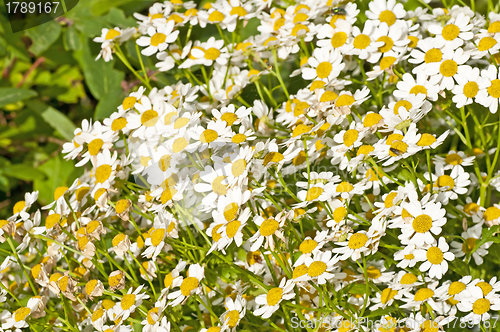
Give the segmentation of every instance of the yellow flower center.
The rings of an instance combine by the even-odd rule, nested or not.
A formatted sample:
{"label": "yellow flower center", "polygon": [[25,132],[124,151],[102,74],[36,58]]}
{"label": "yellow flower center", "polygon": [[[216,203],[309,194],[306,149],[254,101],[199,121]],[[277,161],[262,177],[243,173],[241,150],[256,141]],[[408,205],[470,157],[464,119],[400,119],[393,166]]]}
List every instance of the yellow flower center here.
{"label": "yellow flower center", "polygon": [[491,81],[491,83],[490,87],[487,88],[487,90],[490,96],[491,96],[494,98],[500,98],[500,79],[495,79]]}
{"label": "yellow flower center", "polygon": [[128,211],[132,204],[130,200],[126,199],[121,199],[116,203],[115,208],[117,214],[121,214],[127,211]]}
{"label": "yellow flower center", "polygon": [[345,45],[345,44],[347,40],[347,35],[345,32],[341,31],[340,32],[336,32],[332,37],[331,40],[331,44],[333,48],[337,48],[342,46]]}
{"label": "yellow flower center", "polygon": [[373,266],[369,266],[367,269],[367,273],[368,277],[372,279],[376,279],[380,277],[381,276],[381,272],[377,267]]}
{"label": "yellow flower center", "polygon": [[366,243],[368,240],[368,236],[362,233],[355,233],[349,238],[348,245],[349,248],[354,250],[362,248]]}
{"label": "yellow flower center", "polygon": [[246,10],[242,7],[240,6],[236,6],[238,7],[233,7],[230,13],[230,15],[236,15],[240,17],[244,16],[248,14]]}
{"label": "yellow flower center", "polygon": [[284,160],[284,156],[281,153],[277,152],[270,152],[264,157],[263,164],[264,166],[268,166],[266,165],[271,162],[278,163],[283,160]]}
{"label": "yellow flower center", "polygon": [[365,49],[370,45],[371,41],[370,37],[368,35],[364,34],[360,34],[356,36],[353,42],[353,46],[357,49]]}
{"label": "yellow flower center", "polygon": [[350,129],[346,131],[343,136],[343,141],[346,146],[349,147],[353,145],[355,143],[359,136],[359,132],[357,130],[353,129]]}
{"label": "yellow flower center", "polygon": [[200,136],[200,141],[203,143],[210,143],[214,141],[218,138],[218,134],[215,130],[207,129],[203,131],[203,132]]}
{"label": "yellow flower center", "polygon": [[222,175],[217,177],[212,181],[212,191],[218,195],[226,195],[227,193],[227,185],[221,183],[226,179],[226,177]]}
{"label": "yellow flower center", "polygon": [[243,159],[239,159],[232,164],[231,171],[233,176],[238,177],[244,174],[245,170],[246,170],[247,162]]}
{"label": "yellow flower center", "polygon": [[471,81],[471,82],[466,83],[463,88],[463,92],[466,97],[469,98],[475,98],[479,90],[478,84],[475,82]]}
{"label": "yellow flower center", "polygon": [[159,308],[157,307],[155,307],[148,311],[147,318],[147,320],[148,324],[153,325],[157,322],[157,321],[158,320],[153,318],[153,313],[157,318],[159,317],[158,312],[159,314]]}
{"label": "yellow flower center", "polygon": [[108,180],[112,172],[112,170],[111,166],[107,164],[103,164],[96,169],[95,174],[96,182],[100,183],[104,183],[107,179]]}
{"label": "yellow flower center", "polygon": [[158,114],[156,111],[152,110],[146,110],[141,116],[141,124],[145,126],[146,127],[151,127],[155,125],[157,123],[158,119]]}
{"label": "yellow flower center", "polygon": [[445,26],[442,31],[442,35],[445,40],[450,41],[455,39],[459,36],[460,30],[456,25],[452,24],[449,24]]}
{"label": "yellow flower center", "polygon": [[125,239],[126,235],[122,233],[118,234],[112,239],[112,243],[113,247],[116,247],[118,245]]}
{"label": "yellow flower center", "polygon": [[379,18],[380,22],[384,22],[387,23],[388,26],[392,26],[396,21],[396,17],[394,13],[392,11],[388,10],[385,10],[380,13]]}
{"label": "yellow flower center", "polygon": [[27,307],[23,307],[16,310],[13,315],[16,322],[23,321],[24,321],[27,316],[31,313],[31,309]]}
{"label": "yellow flower center", "polygon": [[455,184],[454,180],[448,175],[443,175],[439,176],[436,182],[436,185],[439,187],[443,187],[441,188],[447,187],[447,191],[451,190],[454,188]]}
{"label": "yellow flower center", "polygon": [[311,187],[307,192],[306,197],[306,201],[312,201],[319,198],[324,191],[323,188],[319,187]]}
{"label": "yellow flower center", "polygon": [[409,93],[411,94],[418,95],[419,93],[423,94],[427,96],[427,90],[424,86],[420,85],[416,85],[410,89]]}
{"label": "yellow flower center", "polygon": [[325,263],[321,261],[313,261],[308,268],[307,272],[310,277],[315,277],[319,276],[325,272],[327,267],[326,263]]}
{"label": "yellow flower center", "polygon": [[85,288],[86,294],[91,294],[94,290],[96,287],[98,283],[98,280],[97,280],[93,279],[95,280],[90,280],[90,281],[86,283]]}
{"label": "yellow flower center", "polygon": [[332,70],[332,65],[328,62],[321,62],[317,67],[316,69],[317,77],[322,79],[327,78],[330,74]]}
{"label": "yellow flower center", "polygon": [[166,231],[164,228],[158,228],[153,231],[151,235],[151,241],[152,245],[156,247],[157,246],[163,241]]}
{"label": "yellow flower center", "polygon": [[317,246],[318,245],[317,241],[316,241],[312,239],[309,239],[305,240],[300,244],[299,249],[302,253],[307,254],[311,253]]}
{"label": "yellow flower center", "polygon": [[385,53],[391,50],[394,45],[394,42],[390,37],[386,36],[382,36],[377,39],[377,42],[384,42],[384,45],[378,48],[378,49],[381,53]]}
{"label": "yellow flower center", "polygon": [[339,107],[348,106],[352,105],[355,101],[355,100],[352,95],[345,94],[338,97],[335,103],[335,106]]}
{"label": "yellow flower center", "polygon": [[263,221],[259,229],[262,236],[270,236],[274,234],[277,230],[279,228],[279,224],[275,219],[271,218],[270,218]]}
{"label": "yellow flower center", "polygon": [[214,47],[207,49],[205,52],[205,59],[210,60],[215,60],[220,56],[221,52],[216,48],[212,48]]}
{"label": "yellow flower center", "polygon": [[26,202],[24,201],[19,201],[14,205],[13,210],[13,214],[15,214],[21,212],[25,207],[26,206]]}
{"label": "yellow flower center", "polygon": [[418,302],[424,301],[434,296],[434,291],[428,288],[421,288],[415,293],[414,300]]}
{"label": "yellow flower center", "polygon": [[499,218],[500,216],[500,209],[494,206],[487,208],[483,215],[483,218],[487,221],[491,221]]}
{"label": "yellow flower center", "polygon": [[227,312],[226,316],[225,320],[226,320],[228,326],[231,328],[235,327],[237,325],[240,318],[240,314],[239,311],[235,310],[234,310]]}
{"label": "yellow flower center", "polygon": [[344,206],[340,206],[334,210],[333,215],[335,222],[338,223],[344,219],[347,214],[347,210]]}
{"label": "yellow flower center", "polygon": [[441,264],[444,258],[443,257],[443,252],[437,247],[430,247],[427,251],[426,256],[428,261],[432,264],[436,265]]}
{"label": "yellow flower center", "polygon": [[120,32],[114,29],[110,29],[106,34],[105,39],[107,40],[111,40],[120,35]]}
{"label": "yellow flower center", "polygon": [[155,33],[151,38],[151,45],[156,47],[157,46],[165,42],[166,40],[166,35],[162,33]]}
{"label": "yellow flower center", "polygon": [[246,141],[246,135],[242,134],[237,134],[232,137],[232,142],[236,144],[240,144]]}
{"label": "yellow flower center", "polygon": [[283,291],[281,288],[277,287],[273,288],[267,293],[267,302],[269,306],[273,306],[279,303],[282,298],[283,292]]}
{"label": "yellow flower center", "polygon": [[136,296],[135,294],[127,294],[123,296],[121,302],[121,307],[123,310],[127,310],[129,309],[135,304]]}
{"label": "yellow flower center", "polygon": [[455,281],[454,283],[453,281],[449,288],[448,293],[450,295],[456,295],[463,291],[466,287],[467,286],[463,283],[459,281]]}
{"label": "yellow flower center", "polygon": [[418,146],[429,146],[436,142],[437,140],[433,135],[426,133],[425,133],[421,135],[421,137],[417,143]]}
{"label": "yellow flower center", "polygon": [[480,282],[479,282],[475,285],[481,288],[483,295],[484,296],[485,296],[490,293],[493,289],[491,285],[489,283],[482,281]]}
{"label": "yellow flower center", "polygon": [[484,298],[482,298],[475,301],[472,308],[473,312],[478,315],[481,315],[489,311],[491,304],[489,300]]}
{"label": "yellow flower center", "polygon": [[406,273],[401,279],[401,284],[408,285],[413,284],[417,281],[417,277],[412,273]]}
{"label": "yellow flower center", "polygon": [[180,288],[182,295],[187,296],[189,296],[193,290],[197,288],[199,284],[199,280],[197,278],[193,277],[186,277],[188,278],[184,279],[180,287]]}
{"label": "yellow flower center", "polygon": [[441,62],[442,58],[443,55],[441,50],[436,48],[431,48],[433,49],[429,49],[425,54],[424,59],[425,63]]}
{"label": "yellow flower center", "polygon": [[209,15],[208,20],[213,23],[222,22],[224,20],[225,16],[220,12],[216,10]]}
{"label": "yellow flower center", "polygon": [[412,225],[413,229],[418,233],[425,233],[429,231],[431,229],[432,225],[432,218],[426,214],[422,214],[414,218]]}
{"label": "yellow flower center", "polygon": [[382,291],[381,296],[381,303],[386,304],[395,297],[398,293],[398,291],[390,288],[386,288]]}
{"label": "yellow flower center", "polygon": [[479,42],[477,47],[479,51],[486,51],[490,49],[497,44],[497,42],[494,38],[490,37],[483,37]]}
{"label": "yellow flower center", "polygon": [[381,70],[385,70],[392,66],[395,63],[396,59],[395,57],[391,56],[386,56],[382,58],[380,62],[380,68]]}
{"label": "yellow flower center", "polygon": [[233,238],[237,233],[241,224],[242,223],[238,220],[234,220],[230,222],[229,222],[227,226],[226,227],[226,233],[229,238]]}
{"label": "yellow flower center", "polygon": [[457,63],[453,60],[446,60],[442,62],[440,66],[440,73],[445,77],[450,77],[456,74],[457,72],[457,67],[458,69]]}
{"label": "yellow flower center", "polygon": [[349,192],[353,190],[354,188],[354,186],[353,185],[349,183],[344,181],[339,184],[336,189],[337,192]]}
{"label": "yellow flower center", "polygon": [[500,21],[493,21],[495,22],[491,22],[488,28],[488,33],[492,34],[500,32]]}

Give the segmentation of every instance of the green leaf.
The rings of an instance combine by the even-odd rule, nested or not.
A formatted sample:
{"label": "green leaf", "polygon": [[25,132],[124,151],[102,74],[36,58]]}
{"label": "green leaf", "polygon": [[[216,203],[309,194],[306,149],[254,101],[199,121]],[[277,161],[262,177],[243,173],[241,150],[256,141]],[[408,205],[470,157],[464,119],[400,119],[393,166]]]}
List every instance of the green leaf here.
{"label": "green leaf", "polygon": [[29,165],[23,164],[14,164],[9,166],[2,169],[2,173],[5,175],[10,176],[17,179],[26,181],[41,180],[45,179],[45,174],[40,171],[36,169]]}
{"label": "green leaf", "polygon": [[105,98],[101,99],[97,105],[94,115],[94,119],[99,120],[103,119],[110,116],[113,112],[117,111],[117,108],[121,103],[126,96],[124,92],[121,88],[119,89],[113,89]]}
{"label": "green leaf", "polygon": [[0,191],[5,192],[9,192],[10,189],[9,180],[8,178],[0,174]]}
{"label": "green leaf", "polygon": [[106,16],[107,21],[115,27],[115,26],[123,28],[134,26],[137,22],[131,17],[126,17],[123,10],[118,8],[111,8]]}
{"label": "green leaf", "polygon": [[91,7],[91,11],[94,15],[99,16],[104,14],[114,7],[118,7],[134,0],[94,0],[92,3]]}
{"label": "green leaf", "polygon": [[16,103],[16,102],[28,99],[37,95],[37,92],[36,92],[32,90],[20,88],[0,88],[0,107],[4,107],[4,106],[9,104]]}
{"label": "green leaf", "polygon": [[103,59],[95,60],[95,56],[91,54],[89,44],[88,46],[88,41],[84,41],[82,51],[75,51],[75,57],[80,64],[84,73],[85,81],[88,86],[90,91],[95,98],[99,100],[103,97],[108,95],[111,91],[116,90],[121,88],[121,81],[125,79],[125,74],[113,68],[114,61],[106,62]]}
{"label": "green leaf", "polygon": [[71,120],[62,113],[51,106],[47,106],[46,110],[41,113],[41,115],[47,123],[60,133],[62,137],[69,141],[73,139],[74,135],[74,131],[76,127]]}
{"label": "green leaf", "polygon": [[473,252],[479,248],[487,242],[491,242],[500,243],[500,237],[496,236],[494,236],[496,233],[500,231],[500,225],[496,225],[489,228],[483,228],[482,233],[480,240],[476,242],[474,248],[472,252]]}
{"label": "green leaf", "polygon": [[44,173],[47,177],[45,180],[34,180],[34,189],[39,191],[39,202],[44,205],[50,203],[54,198],[53,194],[56,188],[60,186],[67,186],[71,185],[73,179],[69,178],[75,167],[73,162],[64,160],[61,155],[58,155],[51,159],[50,159],[45,163],[38,167],[38,170]]}
{"label": "green leaf", "polygon": [[26,34],[33,42],[30,48],[31,52],[38,56],[48,49],[59,37],[61,33],[62,28],[59,22],[53,20],[41,25],[27,30]]}
{"label": "green leaf", "polygon": [[69,26],[64,32],[64,45],[66,50],[80,50],[82,46],[82,44],[78,32],[74,26]]}

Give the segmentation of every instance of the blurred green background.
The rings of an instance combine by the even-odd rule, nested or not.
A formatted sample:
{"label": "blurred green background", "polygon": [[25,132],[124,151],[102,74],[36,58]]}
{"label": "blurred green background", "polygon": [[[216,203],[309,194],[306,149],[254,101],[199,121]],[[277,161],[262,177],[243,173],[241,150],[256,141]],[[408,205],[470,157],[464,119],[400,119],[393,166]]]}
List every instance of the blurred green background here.
{"label": "blurred green background", "polygon": [[[0,218],[5,219],[11,215],[13,205],[24,197],[25,192],[39,190],[39,204],[46,204],[53,200],[54,189],[63,185],[69,186],[84,169],[74,167],[74,162],[64,160],[61,153],[63,144],[72,139],[74,130],[84,118],[103,119],[114,111],[134,84],[126,83],[135,81],[125,66],[117,61],[94,61],[101,47],[91,39],[100,35],[102,28],[127,27],[136,25],[132,13],[146,10],[155,1],[105,0],[83,0],[63,17],[19,33],[12,33],[3,0],[0,0],[0,70],[1,74],[0,89]],[[136,60],[135,48],[131,48],[129,59]]]}

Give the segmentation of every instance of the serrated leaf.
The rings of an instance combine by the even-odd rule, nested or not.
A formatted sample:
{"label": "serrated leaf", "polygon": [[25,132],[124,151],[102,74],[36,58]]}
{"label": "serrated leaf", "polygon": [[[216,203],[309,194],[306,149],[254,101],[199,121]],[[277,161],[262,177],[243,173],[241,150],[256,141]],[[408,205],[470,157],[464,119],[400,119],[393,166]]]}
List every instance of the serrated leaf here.
{"label": "serrated leaf", "polygon": [[6,105],[14,103],[31,98],[37,95],[38,94],[34,91],[29,89],[17,88],[0,88],[0,107],[4,107]]}
{"label": "serrated leaf", "polygon": [[28,181],[39,180],[43,180],[45,177],[43,173],[36,169],[31,166],[24,164],[12,164],[2,169],[2,174],[21,180]]}
{"label": "serrated leaf", "polygon": [[36,27],[26,30],[26,34],[33,42],[29,50],[33,53],[38,56],[48,49],[59,37],[62,29],[60,24],[56,21],[50,21],[46,23]]}
{"label": "serrated leaf", "polygon": [[74,135],[73,134],[76,127],[71,120],[62,113],[51,106],[47,106],[46,110],[41,113],[41,115],[48,124],[61,134],[62,137],[69,141],[73,139]]}

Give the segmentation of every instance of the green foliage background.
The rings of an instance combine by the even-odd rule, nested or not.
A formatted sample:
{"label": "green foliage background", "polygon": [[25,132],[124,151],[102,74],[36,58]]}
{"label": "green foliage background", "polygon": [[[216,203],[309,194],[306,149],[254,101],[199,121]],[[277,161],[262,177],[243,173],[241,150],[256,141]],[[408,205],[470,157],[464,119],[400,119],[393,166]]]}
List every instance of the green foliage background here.
{"label": "green foliage background", "polygon": [[[64,160],[60,153],[65,142],[72,139],[74,130],[86,118],[101,120],[113,112],[133,86],[135,80],[125,66],[117,61],[95,61],[100,46],[91,40],[100,35],[102,28],[127,27],[136,25],[132,13],[149,8],[154,1],[106,0],[81,0],[77,6],[61,18],[18,33],[11,32],[4,3],[0,0],[0,214],[0,218],[11,216],[13,205],[24,197],[25,192],[39,190],[39,203],[46,204],[53,200],[54,189],[63,185],[69,186],[83,170],[74,167],[74,162]],[[132,49],[126,49],[132,59],[138,58],[131,42]]]}

